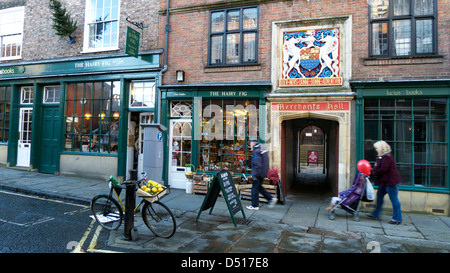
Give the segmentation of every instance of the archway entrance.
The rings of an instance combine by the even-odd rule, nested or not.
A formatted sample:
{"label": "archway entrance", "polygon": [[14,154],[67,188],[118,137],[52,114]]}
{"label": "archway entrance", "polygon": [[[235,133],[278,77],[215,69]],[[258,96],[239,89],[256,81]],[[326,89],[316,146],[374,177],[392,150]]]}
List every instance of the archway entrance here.
{"label": "archway entrance", "polygon": [[337,192],[338,182],[338,177],[337,172],[338,168],[339,142],[339,123],[336,121],[314,118],[300,118],[283,121],[282,125],[282,138],[283,142],[282,153],[282,163],[284,174],[286,181],[286,186],[290,193],[298,192],[318,196],[331,196]]}

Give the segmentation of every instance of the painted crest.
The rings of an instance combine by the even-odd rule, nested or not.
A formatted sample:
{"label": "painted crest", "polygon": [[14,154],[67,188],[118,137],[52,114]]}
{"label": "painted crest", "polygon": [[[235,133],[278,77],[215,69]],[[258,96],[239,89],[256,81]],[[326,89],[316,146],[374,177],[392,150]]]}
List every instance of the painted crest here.
{"label": "painted crest", "polygon": [[339,57],[340,51],[340,30],[336,28],[334,29],[323,29],[289,32],[283,32],[283,66],[282,79],[280,79],[280,86],[315,86],[342,85],[342,77],[340,77],[340,61]]}

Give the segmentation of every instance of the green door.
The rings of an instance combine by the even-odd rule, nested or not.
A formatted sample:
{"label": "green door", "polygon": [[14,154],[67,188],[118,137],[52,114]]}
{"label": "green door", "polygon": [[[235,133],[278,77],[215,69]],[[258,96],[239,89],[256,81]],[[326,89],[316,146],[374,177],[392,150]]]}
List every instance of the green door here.
{"label": "green door", "polygon": [[41,140],[40,151],[40,161],[39,172],[46,173],[53,173],[57,172],[57,168],[59,159],[58,147],[59,139],[59,107],[57,106],[43,107],[42,116]]}

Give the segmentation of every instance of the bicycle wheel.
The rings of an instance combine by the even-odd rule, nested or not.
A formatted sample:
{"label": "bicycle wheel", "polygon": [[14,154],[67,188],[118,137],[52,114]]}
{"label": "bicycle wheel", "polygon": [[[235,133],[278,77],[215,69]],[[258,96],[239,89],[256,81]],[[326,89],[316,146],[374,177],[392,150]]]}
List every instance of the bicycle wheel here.
{"label": "bicycle wheel", "polygon": [[91,210],[94,216],[96,221],[103,227],[108,230],[114,230],[118,228],[121,224],[123,217],[123,213],[122,209],[120,205],[116,200],[111,197],[107,195],[97,195],[92,199],[91,204]]}
{"label": "bicycle wheel", "polygon": [[175,218],[173,214],[168,207],[158,201],[154,202],[155,203],[145,202],[141,212],[144,222],[147,226],[156,236],[165,238],[169,238],[173,236],[176,230],[176,222]]}

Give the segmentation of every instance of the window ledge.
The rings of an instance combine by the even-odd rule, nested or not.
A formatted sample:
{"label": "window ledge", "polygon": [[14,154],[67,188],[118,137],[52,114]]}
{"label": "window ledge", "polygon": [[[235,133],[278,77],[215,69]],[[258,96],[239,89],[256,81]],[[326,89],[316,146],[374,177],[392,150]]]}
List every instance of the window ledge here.
{"label": "window ledge", "polygon": [[251,71],[260,71],[262,66],[261,64],[249,64],[247,65],[237,65],[229,66],[231,65],[217,66],[207,66],[204,68],[204,72],[207,73],[212,73],[231,72]]}
{"label": "window ledge", "polygon": [[444,56],[440,55],[435,55],[437,56],[431,56],[409,57],[405,57],[383,58],[363,58],[362,60],[364,65],[367,66],[391,65],[404,65],[427,64],[434,64],[443,63],[444,61]]}

